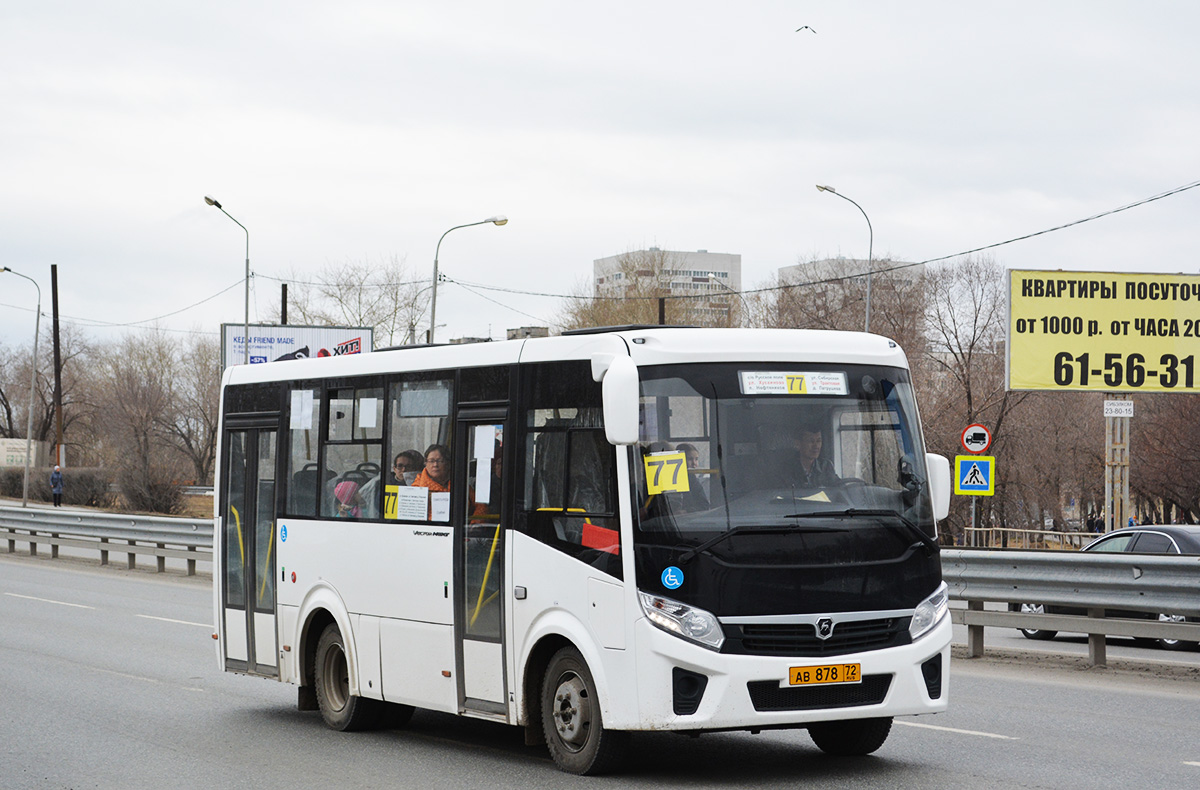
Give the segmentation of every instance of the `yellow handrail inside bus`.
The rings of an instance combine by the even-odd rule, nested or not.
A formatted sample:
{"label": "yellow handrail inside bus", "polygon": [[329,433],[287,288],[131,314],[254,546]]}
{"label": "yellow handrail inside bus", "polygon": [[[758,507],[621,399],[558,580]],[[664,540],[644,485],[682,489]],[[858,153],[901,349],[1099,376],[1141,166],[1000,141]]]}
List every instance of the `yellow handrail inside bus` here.
{"label": "yellow handrail inside bus", "polygon": [[240,522],[240,516],[236,508],[231,505],[230,509],[233,514],[237,531],[241,562],[243,567],[245,563],[245,556],[242,533]]}
{"label": "yellow handrail inside bus", "polygon": [[[499,523],[496,527],[490,551],[483,578],[480,585],[480,589],[476,607],[469,622],[469,626],[473,626],[484,604],[484,594],[497,547],[500,533],[500,526]],[[488,598],[489,603],[492,598]]]}
{"label": "yellow handrail inside bus", "polygon": [[265,588],[271,561],[271,555],[274,542],[274,530],[272,525],[272,538],[268,544],[268,551],[261,576],[262,580],[258,597],[258,601],[261,602],[265,594]]}

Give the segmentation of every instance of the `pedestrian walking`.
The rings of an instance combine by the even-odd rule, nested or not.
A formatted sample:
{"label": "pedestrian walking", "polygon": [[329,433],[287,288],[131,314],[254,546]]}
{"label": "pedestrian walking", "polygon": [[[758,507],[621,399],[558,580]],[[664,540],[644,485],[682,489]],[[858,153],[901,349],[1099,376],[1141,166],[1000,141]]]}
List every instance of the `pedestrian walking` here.
{"label": "pedestrian walking", "polygon": [[50,482],[53,498],[53,507],[61,507],[62,496],[63,492],[64,478],[59,465],[55,465],[54,469],[50,476]]}

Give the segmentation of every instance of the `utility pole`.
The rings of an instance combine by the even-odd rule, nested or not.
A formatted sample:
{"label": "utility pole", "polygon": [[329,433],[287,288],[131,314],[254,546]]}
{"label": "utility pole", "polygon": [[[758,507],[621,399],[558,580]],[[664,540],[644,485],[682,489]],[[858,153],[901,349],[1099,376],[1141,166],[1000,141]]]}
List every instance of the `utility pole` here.
{"label": "utility pole", "polygon": [[57,264],[51,264],[52,320],[54,375],[54,402],[56,429],[55,438],[55,463],[62,466],[64,461],[63,444],[63,415],[59,318],[57,275]]}

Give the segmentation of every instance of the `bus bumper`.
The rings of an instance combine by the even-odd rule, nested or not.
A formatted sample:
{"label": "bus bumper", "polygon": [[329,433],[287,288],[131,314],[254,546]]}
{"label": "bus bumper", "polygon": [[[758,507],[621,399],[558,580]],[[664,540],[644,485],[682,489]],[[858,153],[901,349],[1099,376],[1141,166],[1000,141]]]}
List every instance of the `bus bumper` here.
{"label": "bus bumper", "polygon": [[[951,624],[949,615],[915,643],[893,648],[818,658],[734,655],[720,654],[665,632],[643,619],[635,624],[639,661],[637,667],[641,725],[630,729],[689,731],[804,726],[811,722],[935,713],[948,709]],[[799,688],[788,686],[789,667],[860,663],[862,679],[860,684],[832,684]],[[619,721],[609,725],[621,730]]]}

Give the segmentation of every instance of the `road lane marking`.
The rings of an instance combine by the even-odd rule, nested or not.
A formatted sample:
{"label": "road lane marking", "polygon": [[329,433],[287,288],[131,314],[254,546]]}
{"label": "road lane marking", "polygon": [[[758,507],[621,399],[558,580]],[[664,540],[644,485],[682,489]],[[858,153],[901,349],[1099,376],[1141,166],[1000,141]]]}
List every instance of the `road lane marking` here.
{"label": "road lane marking", "polygon": [[5,595],[23,599],[49,603],[71,607],[87,609],[94,609],[95,607],[85,605],[54,600],[31,596],[16,594],[17,593],[6,592]]}
{"label": "road lane marking", "polygon": [[1184,761],[1183,764],[1196,767],[1200,767],[1200,762],[1198,762]]}
{"label": "road lane marking", "polygon": [[212,626],[208,624],[194,622],[168,618],[139,614],[135,617],[172,623],[202,627],[206,629],[212,630]]}
{"label": "road lane marking", "polygon": [[895,724],[928,729],[959,734],[1008,740],[1019,740],[1019,738],[999,734],[946,727],[934,725],[903,721],[894,721]]}

